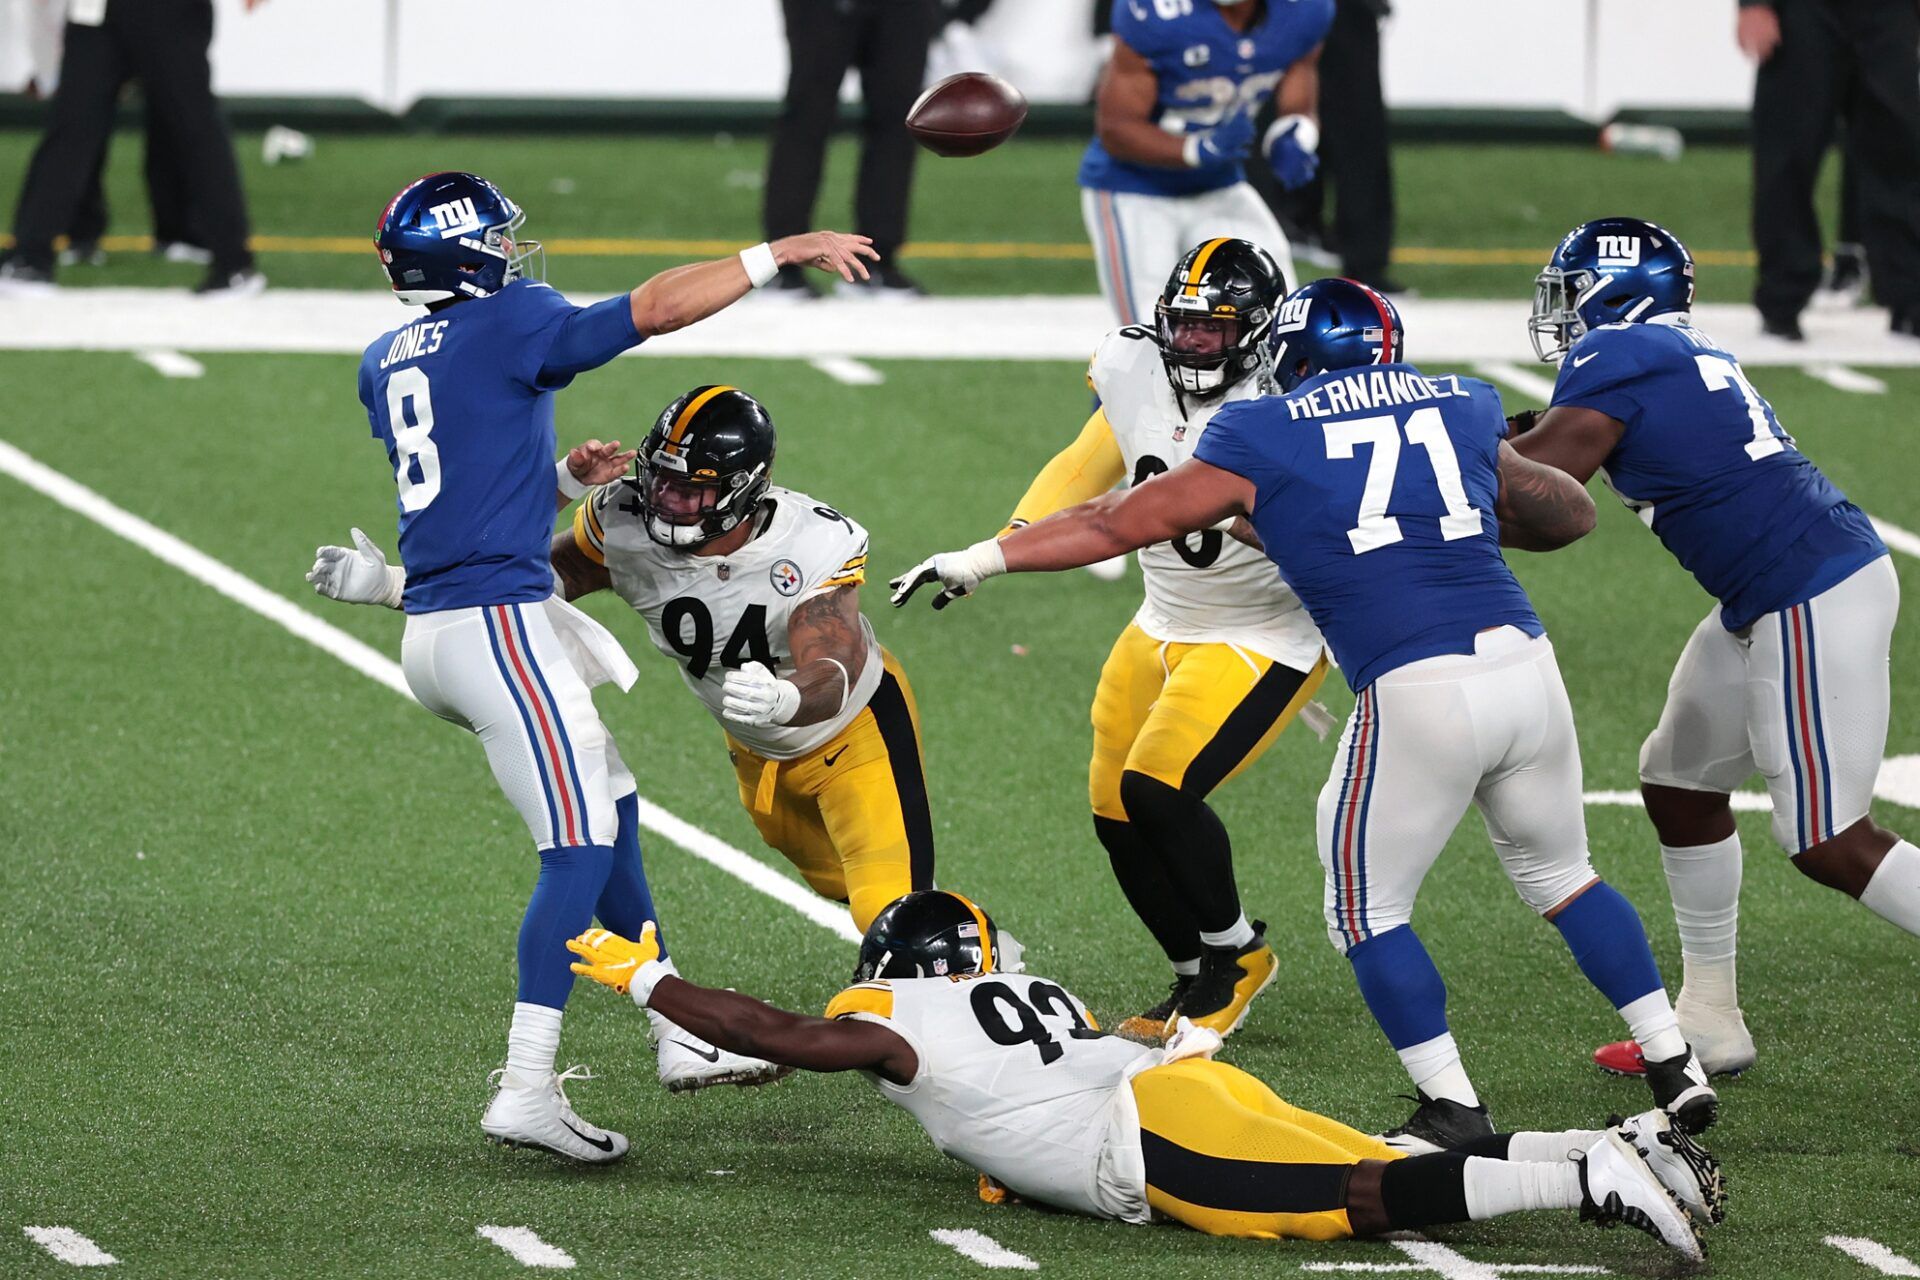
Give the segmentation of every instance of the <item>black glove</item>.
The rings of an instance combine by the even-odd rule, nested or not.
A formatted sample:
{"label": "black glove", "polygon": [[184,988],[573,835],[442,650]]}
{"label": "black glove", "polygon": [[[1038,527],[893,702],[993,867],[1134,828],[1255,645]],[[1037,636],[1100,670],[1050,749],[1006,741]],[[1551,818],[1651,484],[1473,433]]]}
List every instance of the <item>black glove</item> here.
{"label": "black glove", "polygon": [[1534,428],[1545,410],[1529,409],[1510,416],[1506,419],[1508,426],[1508,439],[1517,437]]}

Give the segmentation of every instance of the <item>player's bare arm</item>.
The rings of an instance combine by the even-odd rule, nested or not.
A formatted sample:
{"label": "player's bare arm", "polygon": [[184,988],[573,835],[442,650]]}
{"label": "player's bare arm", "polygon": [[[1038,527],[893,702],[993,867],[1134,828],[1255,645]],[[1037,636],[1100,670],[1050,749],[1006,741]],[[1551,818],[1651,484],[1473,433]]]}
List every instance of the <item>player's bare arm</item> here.
{"label": "player's bare arm", "polygon": [[836,717],[845,707],[846,699],[861,676],[868,653],[865,631],[860,624],[859,587],[850,585],[834,589],[800,604],[789,618],[788,641],[795,668],[790,680],[800,694],[799,708],[787,723],[795,726],[819,723]]}
{"label": "player's bare arm", "polygon": [[1276,111],[1279,117],[1301,115],[1317,121],[1319,93],[1319,62],[1324,45],[1316,46],[1287,69],[1275,92]]}
{"label": "player's bare arm", "polygon": [[558,591],[564,600],[571,601],[611,586],[610,572],[604,564],[596,563],[580,548],[571,530],[564,530],[553,537],[550,547],[550,559]]}
{"label": "player's bare arm", "polygon": [[[756,285],[742,256],[736,256],[672,268],[649,279],[630,293],[633,323],[643,338],[669,333],[705,319],[744,297]],[[848,282],[867,279],[866,261],[879,259],[868,237],[829,231],[819,231],[775,240],[769,246],[775,267],[802,266],[837,274]]]}
{"label": "player's bare arm", "polygon": [[1097,87],[1095,130],[1102,145],[1118,160],[1169,168],[1187,168],[1184,136],[1164,131],[1152,118],[1158,94],[1158,79],[1150,63],[1124,42],[1115,40],[1113,52]]}
{"label": "player's bare arm", "polygon": [[876,1023],[853,1019],[830,1020],[794,1014],[732,991],[703,988],[669,973],[660,960],[654,925],[649,921],[636,942],[602,929],[590,930],[565,945],[582,960],[572,963],[571,970],[624,994],[712,1044],[733,1051],[752,1045],[751,1056],[796,1068],[821,1072],[867,1069],[898,1085],[911,1081],[920,1067],[916,1053],[902,1036]]}
{"label": "player's bare arm", "polygon": [[1597,521],[1594,503],[1582,484],[1567,472],[1524,457],[1505,441],[1500,444],[1499,489],[1496,506],[1502,545],[1530,551],[1551,551],[1570,544],[1590,532]]}
{"label": "player's bare arm", "polygon": [[1596,472],[1618,444],[1625,429],[1622,422],[1597,410],[1564,404],[1539,412],[1522,413],[1509,419],[1511,446],[1522,456],[1565,472],[1585,484]]}
{"label": "player's bare arm", "polygon": [[1102,495],[996,539],[989,539],[963,550],[935,556],[892,581],[894,606],[903,605],[920,586],[938,582],[944,587],[934,600],[936,609],[968,593],[986,578],[1009,572],[1045,572],[1079,567],[1196,531],[1227,525],[1250,513],[1256,489],[1246,478],[1197,460],[1189,460],[1170,471],[1120,493]]}

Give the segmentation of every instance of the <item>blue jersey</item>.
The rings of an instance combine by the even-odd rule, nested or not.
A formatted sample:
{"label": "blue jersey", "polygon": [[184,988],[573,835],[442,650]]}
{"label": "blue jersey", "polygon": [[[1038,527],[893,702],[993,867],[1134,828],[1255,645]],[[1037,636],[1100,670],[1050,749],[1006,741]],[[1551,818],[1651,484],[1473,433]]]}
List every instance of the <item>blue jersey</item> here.
{"label": "blue jersey", "polygon": [[1552,403],[1592,409],[1620,421],[1625,429],[1600,472],[1604,481],[1652,529],[1672,554],[1722,606],[1722,624],[1730,631],[1742,630],[1764,614],[1803,603],[1887,552],[1868,520],[1800,451],[1732,357],[1682,318],[1605,326],[1590,331],[1563,357]]}
{"label": "blue jersey", "polygon": [[[1254,113],[1273,92],[1287,69],[1323,40],[1332,21],[1333,0],[1267,0],[1249,30],[1236,33],[1220,14],[1215,0],[1112,0],[1112,26],[1115,36],[1152,65],[1158,87],[1153,119],[1170,133],[1185,134],[1207,130],[1236,109]],[[1078,176],[1080,186],[1100,190],[1179,196],[1215,190],[1244,180],[1244,167],[1238,160],[1197,168],[1166,168],[1134,164],[1113,158],[1096,136],[1086,150]]]}
{"label": "blue jersey", "polygon": [[604,363],[640,341],[626,295],[581,309],[541,282],[518,279],[491,296],[460,301],[384,335],[367,348],[359,369],[359,396],[394,469],[398,491],[400,556],[408,574],[403,605],[408,614],[544,600],[554,590],[548,551],[556,510],[553,394],[576,374]]}
{"label": "blue jersey", "polygon": [[1428,378],[1406,363],[1317,374],[1290,393],[1229,404],[1215,414],[1193,457],[1247,478],[1257,488],[1252,522],[1270,556],[1314,619],[1355,692],[1399,666],[1433,656],[1473,653],[1478,632],[1507,624],[1538,637],[1544,629],[1500,551],[1497,520],[1498,450],[1507,430],[1497,392],[1486,382],[1454,376]]}

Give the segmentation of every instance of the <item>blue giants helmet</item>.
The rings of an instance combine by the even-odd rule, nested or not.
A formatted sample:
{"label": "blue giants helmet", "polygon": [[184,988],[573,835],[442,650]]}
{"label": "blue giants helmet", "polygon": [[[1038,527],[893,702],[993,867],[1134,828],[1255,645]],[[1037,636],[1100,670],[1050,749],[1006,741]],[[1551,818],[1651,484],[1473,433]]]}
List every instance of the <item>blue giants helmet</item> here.
{"label": "blue giants helmet", "polygon": [[446,172],[427,175],[405,186],[386,207],[377,224],[375,244],[397,299],[408,305],[423,305],[455,298],[489,296],[525,273],[524,265],[542,250],[538,242],[516,242],[514,235],[524,220],[524,212],[492,183],[471,173]]}
{"label": "blue giants helmet", "polygon": [[1615,217],[1589,221],[1568,232],[1536,279],[1535,301],[1529,328],[1534,348],[1541,361],[1556,363],[1589,330],[1606,324],[1645,321],[1659,315],[1690,311],[1695,291],[1694,261],[1684,245],[1662,226],[1639,219]]}
{"label": "blue giants helmet", "polygon": [[1323,278],[1302,286],[1279,302],[1271,339],[1273,377],[1282,392],[1290,391],[1306,380],[1326,370],[1399,362],[1404,359],[1404,326],[1392,302],[1376,290],[1348,278]]}

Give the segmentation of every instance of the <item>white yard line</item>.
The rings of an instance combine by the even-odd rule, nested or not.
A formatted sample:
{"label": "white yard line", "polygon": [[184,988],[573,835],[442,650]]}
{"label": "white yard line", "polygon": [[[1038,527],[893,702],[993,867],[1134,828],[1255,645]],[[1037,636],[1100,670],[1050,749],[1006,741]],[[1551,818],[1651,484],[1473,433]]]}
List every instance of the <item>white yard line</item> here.
{"label": "white yard line", "polygon": [[577,1262],[569,1253],[544,1241],[530,1228],[517,1226],[507,1227],[486,1224],[476,1227],[476,1234],[488,1240],[526,1267],[550,1269],[573,1269]]}
{"label": "white yard line", "polygon": [[1312,1262],[1301,1264],[1301,1270],[1318,1273],[1390,1273],[1435,1275],[1444,1280],[1496,1280],[1517,1275],[1610,1275],[1606,1267],[1580,1264],[1539,1264],[1479,1262],[1468,1258],[1449,1246],[1431,1240],[1394,1238],[1390,1242],[1413,1261],[1396,1263],[1354,1262]]}
{"label": "white yard line", "polygon": [[[164,530],[112,503],[109,499],[36,460],[10,443],[0,440],[0,474],[5,474],[104,528],[397,693],[412,698],[401,667],[389,657]],[[851,942],[861,939],[844,908],[820,898],[767,865],[640,796],[639,819],[644,828]]]}
{"label": "white yard line", "polygon": [[1890,549],[1911,557],[1920,558],[1920,536],[1884,520],[1870,515],[1870,520],[1875,530]]}
{"label": "white yard line", "polygon": [[89,1238],[68,1227],[24,1226],[22,1232],[58,1261],[77,1267],[98,1267],[114,1265],[120,1260],[105,1251]]}
{"label": "white yard line", "polygon": [[866,386],[882,385],[885,381],[885,375],[865,362],[850,357],[822,356],[809,361],[812,367],[839,382],[847,385]]}
{"label": "white yard line", "polygon": [[1920,1265],[1869,1238],[1838,1236],[1826,1236],[1825,1243],[1884,1275],[1899,1277],[1920,1277]]}
{"label": "white yard line", "polygon": [[1502,383],[1539,400],[1543,406],[1551,401],[1555,385],[1553,380],[1540,374],[1511,363],[1489,361],[1474,365],[1474,372],[1484,378]]}
{"label": "white yard line", "polygon": [[205,374],[204,366],[198,361],[176,350],[164,349],[154,349],[135,353],[138,360],[168,378],[198,379]]}
{"label": "white yard line", "polygon": [[1804,366],[1802,371],[1807,375],[1844,392],[1866,394],[1885,394],[1888,389],[1886,383],[1880,379],[1840,363],[1817,363]]}
{"label": "white yard line", "polygon": [[934,1240],[949,1247],[985,1268],[996,1269],[1039,1270],[1039,1264],[1031,1258],[1006,1248],[985,1234],[973,1229],[933,1229],[928,1233]]}

